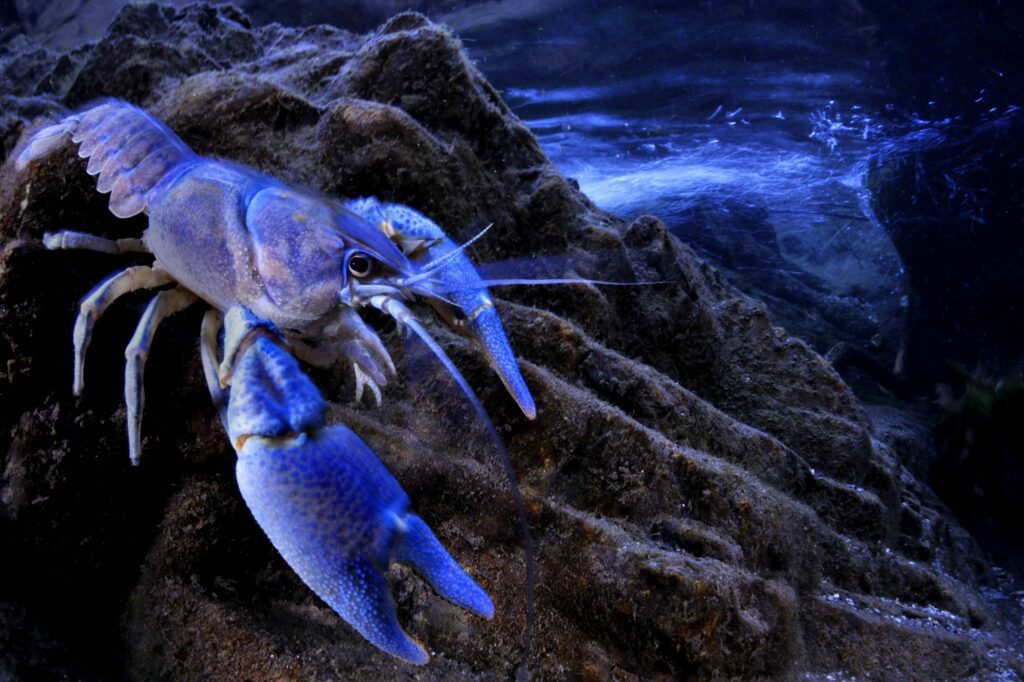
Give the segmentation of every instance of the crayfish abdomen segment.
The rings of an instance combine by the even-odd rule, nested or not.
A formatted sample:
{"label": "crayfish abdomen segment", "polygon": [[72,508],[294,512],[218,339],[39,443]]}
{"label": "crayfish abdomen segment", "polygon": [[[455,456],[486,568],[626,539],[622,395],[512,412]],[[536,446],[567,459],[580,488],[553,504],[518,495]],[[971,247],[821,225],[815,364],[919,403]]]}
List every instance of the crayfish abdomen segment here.
{"label": "crayfish abdomen segment", "polygon": [[87,173],[98,176],[98,190],[111,193],[109,206],[112,213],[121,218],[131,217],[147,210],[155,198],[160,197],[165,183],[199,158],[168,128],[145,111],[124,102],[106,101],[65,119],[36,133],[18,157],[17,164],[19,169],[59,147],[69,134],[73,143],[79,145],[78,156],[89,159]]}

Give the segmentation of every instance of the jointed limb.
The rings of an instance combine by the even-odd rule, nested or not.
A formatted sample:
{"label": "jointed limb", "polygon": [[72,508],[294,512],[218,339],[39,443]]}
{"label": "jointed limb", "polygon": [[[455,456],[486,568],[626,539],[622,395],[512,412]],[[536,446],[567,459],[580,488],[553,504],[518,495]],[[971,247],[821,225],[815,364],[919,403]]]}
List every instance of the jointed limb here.
{"label": "jointed limb", "polygon": [[318,367],[330,367],[343,359],[353,366],[356,381],[355,402],[360,401],[366,387],[370,388],[377,405],[381,405],[382,397],[380,387],[387,385],[388,374],[394,376],[396,371],[392,360],[377,334],[365,323],[356,311],[350,308],[341,308],[335,319],[323,327],[321,336],[328,340],[313,346],[297,335],[289,335],[288,340],[293,353],[301,360]]}
{"label": "jointed limb", "polygon": [[217,359],[218,349],[218,338],[223,322],[221,314],[217,309],[208,309],[205,314],[202,323],[200,338],[200,354],[207,386],[216,409],[220,412],[223,420],[227,399],[227,390],[220,384],[219,371],[219,363]]}
{"label": "jointed limb", "polygon": [[74,368],[73,393],[77,396],[81,395],[84,388],[84,363],[94,324],[102,315],[108,306],[124,294],[141,289],[158,287],[173,282],[172,278],[164,271],[147,266],[135,266],[115,273],[99,284],[82,300],[73,335],[74,347]]}
{"label": "jointed limb", "polygon": [[185,289],[175,289],[160,292],[150,301],[125,352],[126,359],[125,394],[128,418],[129,452],[132,464],[138,465],[141,453],[141,428],[144,404],[144,369],[154,333],[161,322],[168,316],[186,308],[198,299],[195,295]]}
{"label": "jointed limb", "polygon": [[46,248],[51,250],[64,249],[77,249],[88,250],[111,254],[117,254],[134,252],[151,253],[140,238],[125,238],[114,240],[108,239],[87,233],[74,231],[62,231],[55,233],[44,234],[43,241]]}

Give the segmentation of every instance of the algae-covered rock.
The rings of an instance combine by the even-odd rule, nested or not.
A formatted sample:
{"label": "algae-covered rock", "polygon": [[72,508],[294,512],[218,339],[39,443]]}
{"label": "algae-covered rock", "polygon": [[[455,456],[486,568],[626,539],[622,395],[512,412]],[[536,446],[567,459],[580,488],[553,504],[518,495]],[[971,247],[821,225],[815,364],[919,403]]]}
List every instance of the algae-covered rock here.
{"label": "algae-covered rock", "polygon": [[[364,37],[329,27],[255,29],[233,8],[128,6],[100,42],[66,55],[8,46],[0,67],[11,87],[1,140],[6,152],[48,116],[101,96],[124,97],[153,111],[199,152],[236,160],[336,196],[373,195],[419,208],[463,241],[493,222],[493,229],[470,249],[476,262],[504,260],[546,275],[670,283],[617,289],[583,285],[496,291],[510,337],[539,408],[536,421],[523,420],[476,350],[438,325],[432,328],[479,392],[510,451],[537,544],[536,624],[528,668],[537,679],[788,677],[806,673],[934,679],[1021,671],[1001,620],[979,597],[987,570],[972,541],[874,433],[864,410],[826,361],[773,324],[762,305],[737,292],[653,217],[626,223],[598,210],[551,167],[537,143],[468,60],[455,37],[417,14],[401,14]],[[444,603],[407,570],[393,570],[400,620],[433,651],[429,666],[414,669],[372,648],[314,596],[276,555],[248,513],[233,482],[233,454],[207,399],[196,350],[200,310],[179,314],[159,333],[149,360],[144,462],[137,470],[128,465],[121,402],[122,351],[146,297],[134,296],[105,314],[91,346],[85,397],[71,397],[71,329],[78,299],[106,273],[138,257],[44,251],[39,240],[46,229],[75,228],[110,236],[138,235],[146,223],[114,219],[70,145],[19,174],[9,159],[0,172],[0,453],[0,540],[5,548],[0,595],[0,674],[164,679],[506,678],[518,666],[525,618],[523,556],[508,485],[441,375],[386,325],[382,336],[398,360],[402,382],[388,387],[382,409],[354,406],[348,374],[313,374],[333,402],[332,417],[358,430],[405,487],[418,511],[496,602],[496,618],[485,622]]]}

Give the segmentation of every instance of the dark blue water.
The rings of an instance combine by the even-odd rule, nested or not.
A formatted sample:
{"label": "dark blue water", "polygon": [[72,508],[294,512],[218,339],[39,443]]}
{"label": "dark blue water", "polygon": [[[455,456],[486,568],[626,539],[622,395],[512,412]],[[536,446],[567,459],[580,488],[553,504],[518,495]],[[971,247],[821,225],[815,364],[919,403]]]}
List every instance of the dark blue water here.
{"label": "dark blue water", "polygon": [[[877,336],[888,362],[895,356],[902,291],[900,263],[885,232],[872,217],[864,184],[867,161],[895,118],[906,117],[882,89],[883,56],[873,44],[874,19],[854,2],[778,0],[769,5],[742,0],[620,3],[603,0],[547,2],[536,0],[493,0],[481,2],[373,0],[282,3],[275,0],[242,2],[257,22],[311,23],[324,20],[357,30],[370,30],[396,10],[417,9],[450,27],[464,42],[472,58],[536,135],[553,163],[600,207],[627,219],[643,214],[655,214],[752,294],[769,300],[779,294],[779,277],[813,278],[813,297],[838,297],[847,308],[846,317],[824,331],[801,325],[798,317],[779,309],[777,317],[797,325],[791,332],[807,338],[820,352],[853,334],[862,342]],[[721,216],[736,210],[757,212],[777,241],[781,261],[729,263],[692,230],[696,210]],[[126,0],[49,0],[22,12],[59,48],[96,36]],[[714,220],[714,230],[750,230],[749,221]],[[796,300],[775,303],[806,306],[806,292]]]}
{"label": "dark blue water", "polygon": [[[672,229],[691,223],[696,209],[726,211],[747,207],[765,212],[784,262],[738,264],[743,280],[759,290],[758,276],[812,275],[824,285],[822,295],[848,298],[876,332],[887,332],[889,349],[895,350],[895,333],[887,321],[898,317],[902,292],[899,261],[884,230],[873,220],[864,183],[870,153],[885,137],[895,109],[878,86],[880,64],[866,41],[859,38],[855,26],[862,18],[853,8],[822,3],[776,3],[774,11],[757,10],[747,3],[645,3],[643,8],[615,3],[566,3],[555,9],[541,2],[479,4],[435,16],[458,31],[481,70],[495,83],[518,116],[534,131],[553,163],[600,207],[627,219],[646,213],[661,217]],[[840,331],[814,340],[821,351],[844,339]],[[728,221],[715,221],[715,229],[731,229]]]}
{"label": "dark blue water", "polygon": [[[963,15],[962,3],[941,1],[930,14],[909,4],[894,20],[879,3],[831,2],[780,0],[773,2],[583,2],[549,3],[509,0],[431,12],[461,36],[475,61],[537,137],[553,163],[599,206],[628,220],[642,214],[656,215],[742,289],[766,302],[777,321],[824,353],[840,342],[864,348],[883,366],[898,369],[906,350],[907,305],[916,299],[889,233],[873,212],[868,173],[871,166],[947,144],[947,130],[1002,125],[1000,117],[1013,116],[1018,104],[1002,54],[1024,42],[1011,19],[1000,20],[996,12]],[[924,202],[945,201],[953,214],[963,210],[984,224],[991,178],[970,177],[969,167],[986,164],[983,140],[977,149],[950,163],[939,186],[920,187]],[[778,257],[733,256],[768,233]],[[954,266],[929,275],[974,284]],[[923,229],[941,229],[947,215],[922,219]],[[958,29],[935,33],[934,22],[962,20]],[[910,190],[905,202],[915,204],[919,196]],[[996,50],[1005,34],[1010,48]],[[963,306],[947,315],[962,319]],[[989,360],[973,357],[964,364]]]}

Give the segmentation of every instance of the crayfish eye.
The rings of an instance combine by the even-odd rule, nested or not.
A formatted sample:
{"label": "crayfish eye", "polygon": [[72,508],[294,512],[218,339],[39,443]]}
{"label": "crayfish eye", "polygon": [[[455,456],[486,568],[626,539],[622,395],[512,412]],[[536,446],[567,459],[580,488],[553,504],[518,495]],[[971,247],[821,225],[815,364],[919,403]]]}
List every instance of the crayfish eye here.
{"label": "crayfish eye", "polygon": [[367,276],[372,272],[373,264],[370,258],[364,253],[358,252],[351,255],[348,262],[348,269],[349,273],[358,278],[362,278]]}

